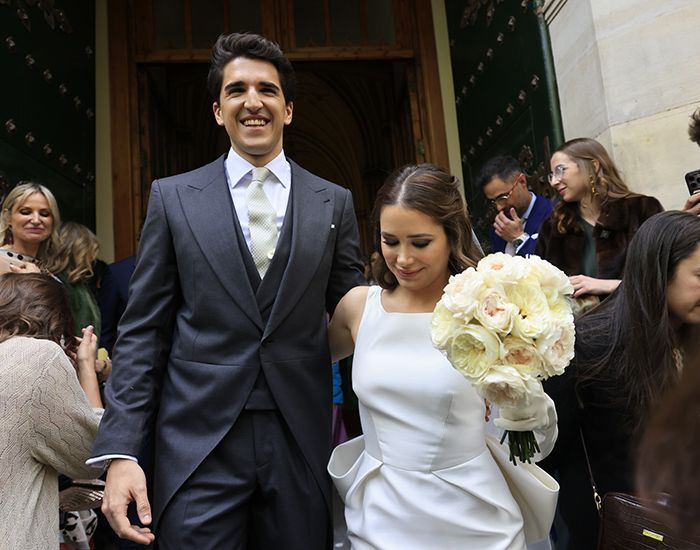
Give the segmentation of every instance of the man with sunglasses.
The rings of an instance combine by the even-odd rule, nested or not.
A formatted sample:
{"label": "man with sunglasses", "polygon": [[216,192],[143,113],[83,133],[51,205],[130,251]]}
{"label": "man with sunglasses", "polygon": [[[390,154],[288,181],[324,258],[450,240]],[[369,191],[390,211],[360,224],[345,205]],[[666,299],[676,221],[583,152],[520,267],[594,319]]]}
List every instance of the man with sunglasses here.
{"label": "man with sunglasses", "polygon": [[487,161],[478,175],[477,182],[481,187],[488,202],[495,211],[494,223],[490,230],[491,252],[504,252],[510,255],[524,256],[535,253],[539,228],[543,221],[549,217],[552,211],[552,204],[548,199],[529,190],[526,177],[517,160],[509,156],[498,156]]}

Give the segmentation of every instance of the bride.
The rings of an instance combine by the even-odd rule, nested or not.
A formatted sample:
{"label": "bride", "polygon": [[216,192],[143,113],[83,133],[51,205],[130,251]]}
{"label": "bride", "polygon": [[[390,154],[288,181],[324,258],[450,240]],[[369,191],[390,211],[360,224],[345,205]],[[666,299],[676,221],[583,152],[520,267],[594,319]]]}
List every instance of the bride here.
{"label": "bride", "polygon": [[[360,403],[360,414],[364,436],[341,445],[334,452],[328,469],[343,499],[349,538],[354,549],[463,549],[496,550],[525,549],[524,517],[486,443],[485,404],[470,385],[430,343],[431,314],[450,276],[476,264],[481,254],[472,241],[471,226],[458,180],[437,167],[425,164],[405,166],[390,176],[377,195],[373,216],[375,246],[379,255],[374,274],[380,286],[355,287],[340,301],[329,327],[330,346],[334,361],[354,353],[352,384]],[[501,420],[510,430],[534,430],[544,457],[552,448],[556,435],[556,415],[552,401],[543,393],[525,419],[521,411],[501,410]]]}

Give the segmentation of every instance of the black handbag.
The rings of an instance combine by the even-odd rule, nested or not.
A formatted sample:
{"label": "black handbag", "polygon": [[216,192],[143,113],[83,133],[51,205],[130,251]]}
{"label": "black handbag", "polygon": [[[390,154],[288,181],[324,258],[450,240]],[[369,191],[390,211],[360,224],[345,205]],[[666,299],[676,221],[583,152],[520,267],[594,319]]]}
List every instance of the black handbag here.
{"label": "black handbag", "polygon": [[602,500],[597,490],[582,431],[580,431],[581,440],[593,494],[594,502],[600,516],[600,524],[598,542],[598,550],[656,550],[660,549],[677,550],[700,550],[700,541],[693,542],[675,536],[672,529],[655,513],[649,501],[627,493],[611,492],[606,494]]}

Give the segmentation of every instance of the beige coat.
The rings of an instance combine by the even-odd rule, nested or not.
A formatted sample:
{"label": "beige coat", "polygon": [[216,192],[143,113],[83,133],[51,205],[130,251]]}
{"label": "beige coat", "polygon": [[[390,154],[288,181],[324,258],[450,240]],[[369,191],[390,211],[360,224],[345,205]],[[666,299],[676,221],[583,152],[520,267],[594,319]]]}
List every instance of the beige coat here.
{"label": "beige coat", "polygon": [[99,422],[99,413],[92,409],[78,381],[75,371],[62,349],[52,341],[22,337],[15,337],[0,344],[0,548],[49,549],[58,547],[58,472],[74,478],[94,478],[98,471],[84,464],[89,455]]}

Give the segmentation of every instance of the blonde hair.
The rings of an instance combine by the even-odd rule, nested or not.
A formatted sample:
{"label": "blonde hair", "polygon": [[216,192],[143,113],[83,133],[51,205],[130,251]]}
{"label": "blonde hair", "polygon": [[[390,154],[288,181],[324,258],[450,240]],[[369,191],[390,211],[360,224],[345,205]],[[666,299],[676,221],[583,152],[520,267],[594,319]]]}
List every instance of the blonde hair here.
{"label": "blonde hair", "polygon": [[93,232],[83,225],[73,222],[67,222],[61,227],[60,236],[60,243],[54,266],[54,273],[64,273],[70,283],[84,282],[93,275],[92,266],[99,252],[99,241]]}
{"label": "blonde hair", "polygon": [[54,256],[59,246],[59,232],[61,224],[60,212],[55,197],[47,187],[38,183],[26,182],[18,185],[9,192],[2,205],[2,215],[0,215],[0,245],[13,244],[10,220],[13,210],[22,206],[31,195],[39,193],[45,197],[52,215],[53,225],[50,236],[40,244],[37,259],[49,266],[53,263]]}

